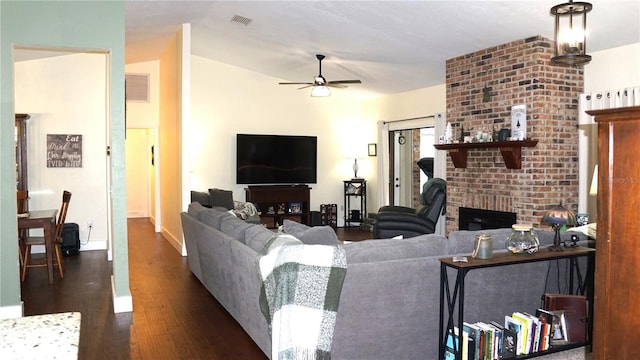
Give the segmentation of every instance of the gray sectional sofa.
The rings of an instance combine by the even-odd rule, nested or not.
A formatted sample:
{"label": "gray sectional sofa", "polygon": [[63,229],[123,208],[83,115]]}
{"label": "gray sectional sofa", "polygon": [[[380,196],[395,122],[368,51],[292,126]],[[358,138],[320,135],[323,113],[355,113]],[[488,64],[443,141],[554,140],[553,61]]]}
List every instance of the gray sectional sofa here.
{"label": "gray sectional sofa", "polygon": [[[342,245],[346,253],[348,266],[342,290],[335,327],[331,353],[333,359],[343,360],[378,359],[437,359],[438,349],[440,266],[439,258],[459,254],[470,255],[477,231],[454,231],[448,237],[432,234],[406,239],[380,239],[355,242]],[[192,272],[237,321],[268,357],[271,353],[271,349],[268,327],[259,307],[260,282],[256,265],[257,254],[274,232],[259,225],[249,224],[224,211],[206,208],[193,202],[181,215],[189,266]],[[556,266],[547,262],[540,262],[471,271],[466,278],[465,321],[503,321],[504,315],[517,311],[534,312],[541,304],[543,292],[558,292],[557,270],[562,271],[564,265]],[[510,229],[482,231],[493,236],[495,250],[504,249],[504,241],[510,233]],[[552,243],[553,235],[550,231],[537,231],[542,246]],[[581,235],[581,245],[587,244],[585,236]]]}

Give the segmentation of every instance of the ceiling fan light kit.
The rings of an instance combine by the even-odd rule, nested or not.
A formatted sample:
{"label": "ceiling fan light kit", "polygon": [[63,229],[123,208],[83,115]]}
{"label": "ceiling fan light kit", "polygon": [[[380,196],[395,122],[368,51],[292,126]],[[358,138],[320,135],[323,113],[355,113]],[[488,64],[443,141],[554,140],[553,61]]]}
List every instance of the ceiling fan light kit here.
{"label": "ceiling fan light kit", "polygon": [[331,95],[331,93],[330,89],[326,86],[315,86],[312,88],[311,95],[313,97],[326,97]]}
{"label": "ceiling fan light kit", "polygon": [[359,80],[347,80],[327,81],[322,75],[322,60],[326,57],[323,55],[317,53],[316,57],[319,63],[319,74],[315,76],[313,82],[280,82],[279,85],[303,85],[302,87],[298,88],[298,90],[310,87],[312,87],[311,96],[314,97],[324,97],[332,95],[329,87],[340,88],[345,88],[348,86],[344,84],[359,84],[362,82]]}

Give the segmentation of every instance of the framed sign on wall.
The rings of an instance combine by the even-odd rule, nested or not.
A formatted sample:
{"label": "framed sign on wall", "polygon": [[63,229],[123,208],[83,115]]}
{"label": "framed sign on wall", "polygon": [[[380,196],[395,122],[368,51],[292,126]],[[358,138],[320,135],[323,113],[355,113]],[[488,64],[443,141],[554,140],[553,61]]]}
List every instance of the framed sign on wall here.
{"label": "framed sign on wall", "polygon": [[82,135],[72,134],[47,134],[47,168],[67,168],[82,167]]}

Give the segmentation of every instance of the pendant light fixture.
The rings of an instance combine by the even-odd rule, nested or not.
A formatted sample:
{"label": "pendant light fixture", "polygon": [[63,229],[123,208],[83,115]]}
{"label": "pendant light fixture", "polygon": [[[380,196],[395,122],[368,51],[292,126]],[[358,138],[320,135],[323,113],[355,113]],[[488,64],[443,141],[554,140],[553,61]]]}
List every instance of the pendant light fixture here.
{"label": "pendant light fixture", "polygon": [[575,66],[586,64],[591,61],[591,56],[586,54],[586,40],[587,34],[586,21],[587,13],[592,10],[592,4],[585,2],[574,2],[571,0],[569,2],[557,5],[551,8],[551,15],[555,16],[555,55],[551,60],[552,63],[557,64]]}

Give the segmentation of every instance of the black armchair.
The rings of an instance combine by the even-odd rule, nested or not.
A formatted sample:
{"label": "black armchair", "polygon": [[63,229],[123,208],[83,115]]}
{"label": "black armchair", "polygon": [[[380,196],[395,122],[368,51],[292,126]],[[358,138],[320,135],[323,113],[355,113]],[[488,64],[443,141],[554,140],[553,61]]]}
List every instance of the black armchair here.
{"label": "black armchair", "polygon": [[374,228],[374,238],[389,238],[401,235],[405,238],[413,237],[424,234],[434,233],[437,222],[441,214],[446,214],[446,183],[443,179],[437,178],[432,178],[424,184],[421,196],[421,207],[417,210],[409,207],[395,206],[383,206],[378,210],[377,219]]}

